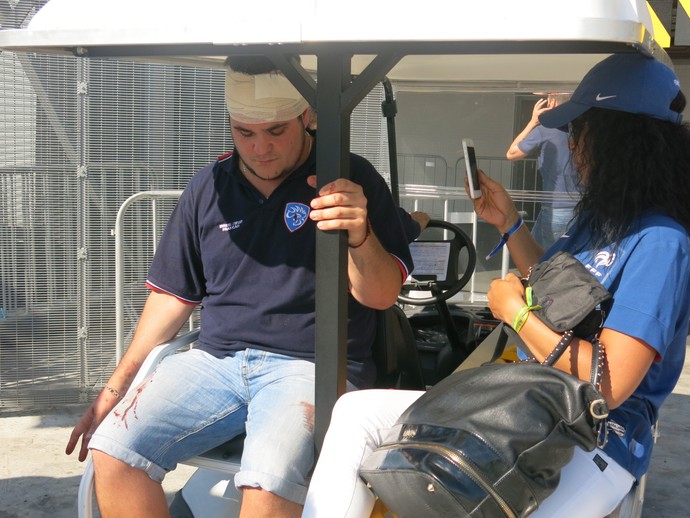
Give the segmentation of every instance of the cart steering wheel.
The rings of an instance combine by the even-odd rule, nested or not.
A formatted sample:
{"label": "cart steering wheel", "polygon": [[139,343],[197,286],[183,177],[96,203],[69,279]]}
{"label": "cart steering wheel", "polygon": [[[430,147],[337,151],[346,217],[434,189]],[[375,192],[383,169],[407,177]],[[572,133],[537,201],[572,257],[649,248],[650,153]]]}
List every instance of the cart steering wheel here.
{"label": "cart steering wheel", "polygon": [[[474,271],[476,263],[476,250],[471,240],[464,231],[456,225],[445,221],[431,219],[426,228],[438,228],[450,231],[453,235],[452,239],[439,241],[445,243],[449,243],[450,250],[448,259],[449,263],[447,270],[450,278],[439,281],[436,275],[419,275],[407,279],[404,284],[398,297],[398,303],[420,306],[426,306],[444,302],[459,292],[469,281]],[[409,297],[411,291],[431,291],[432,295],[424,298]],[[461,255],[465,256],[463,271],[458,271],[459,260]],[[418,240],[414,243],[424,243],[426,240]]]}

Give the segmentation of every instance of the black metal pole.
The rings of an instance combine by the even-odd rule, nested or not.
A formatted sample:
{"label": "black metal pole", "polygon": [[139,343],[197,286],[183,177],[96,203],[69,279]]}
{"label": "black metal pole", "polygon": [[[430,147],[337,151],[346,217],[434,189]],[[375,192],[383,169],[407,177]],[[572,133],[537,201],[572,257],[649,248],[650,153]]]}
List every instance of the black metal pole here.
{"label": "black metal pole", "polygon": [[382,81],[385,98],[382,104],[382,111],[383,115],[386,119],[388,140],[390,176],[391,189],[393,198],[396,205],[400,207],[399,194],[399,178],[397,156],[397,147],[395,121],[395,117],[397,113],[397,105],[390,80],[386,77]]}

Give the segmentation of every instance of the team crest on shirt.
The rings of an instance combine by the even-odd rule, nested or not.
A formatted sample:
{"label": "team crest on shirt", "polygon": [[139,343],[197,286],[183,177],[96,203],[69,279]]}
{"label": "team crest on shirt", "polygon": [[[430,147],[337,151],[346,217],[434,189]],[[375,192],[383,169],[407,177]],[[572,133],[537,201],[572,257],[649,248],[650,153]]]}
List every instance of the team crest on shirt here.
{"label": "team crest on shirt", "polygon": [[287,227],[290,232],[294,232],[303,226],[307,221],[310,210],[310,207],[302,203],[294,202],[290,202],[285,205],[284,220]]}
{"label": "team crest on shirt", "polygon": [[596,256],[594,261],[595,263],[595,267],[608,267],[612,265],[615,259],[616,255],[615,253],[610,253],[606,251],[600,251]]}
{"label": "team crest on shirt", "polygon": [[594,267],[589,264],[585,264],[586,269],[591,273],[597,277],[602,277],[603,273],[598,270],[601,268],[607,268],[611,266],[614,262],[616,258],[616,254],[605,251],[599,251],[594,258]]}

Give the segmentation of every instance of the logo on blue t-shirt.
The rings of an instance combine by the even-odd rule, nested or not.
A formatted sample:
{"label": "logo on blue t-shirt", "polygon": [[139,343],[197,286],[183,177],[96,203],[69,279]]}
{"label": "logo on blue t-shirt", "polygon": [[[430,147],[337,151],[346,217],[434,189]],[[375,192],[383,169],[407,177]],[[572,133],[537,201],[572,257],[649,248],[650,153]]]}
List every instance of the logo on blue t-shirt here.
{"label": "logo on blue t-shirt", "polygon": [[286,204],[284,215],[284,219],[287,227],[290,232],[294,232],[303,226],[307,221],[310,210],[310,207],[302,203],[295,202],[291,202]]}
{"label": "logo on blue t-shirt", "polygon": [[587,263],[584,263],[586,269],[590,271],[595,277],[600,278],[604,275],[600,270],[603,269],[609,269],[613,264],[616,258],[616,253],[612,253],[604,250],[598,252],[594,258],[594,267]]}
{"label": "logo on blue t-shirt", "polygon": [[612,265],[615,259],[616,255],[615,253],[611,253],[607,251],[600,251],[595,257],[594,262],[595,260],[595,267],[600,267],[602,266],[607,267]]}

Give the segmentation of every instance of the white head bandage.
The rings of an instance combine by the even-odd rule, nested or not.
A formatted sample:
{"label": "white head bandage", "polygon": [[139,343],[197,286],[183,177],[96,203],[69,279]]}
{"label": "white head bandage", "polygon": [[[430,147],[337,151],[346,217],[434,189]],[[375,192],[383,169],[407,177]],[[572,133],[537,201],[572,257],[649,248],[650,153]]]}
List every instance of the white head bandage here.
{"label": "white head bandage", "polygon": [[251,124],[289,120],[300,116],[308,106],[307,102],[285,76],[277,72],[254,75],[246,74],[228,70],[226,74],[225,95],[228,112],[233,120],[243,123]]}

